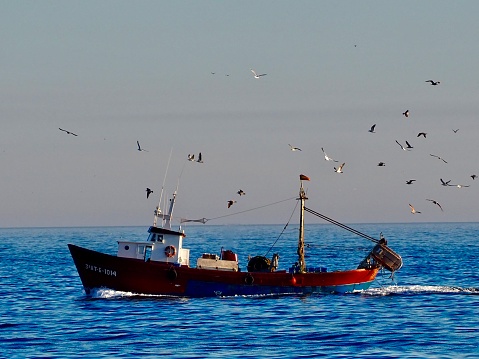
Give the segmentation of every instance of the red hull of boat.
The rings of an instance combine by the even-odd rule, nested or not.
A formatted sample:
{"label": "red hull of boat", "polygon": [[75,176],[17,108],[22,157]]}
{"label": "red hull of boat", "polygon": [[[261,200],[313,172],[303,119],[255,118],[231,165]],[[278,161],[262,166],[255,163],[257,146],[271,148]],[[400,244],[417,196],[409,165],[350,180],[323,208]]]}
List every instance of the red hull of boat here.
{"label": "red hull of boat", "polygon": [[119,257],[101,253],[69,244],[69,248],[86,293],[90,294],[91,290],[97,288],[107,288],[115,290],[141,294],[196,297],[221,296],[287,294],[322,292],[349,292],[368,288],[377,275],[379,268],[367,269],[357,269],[345,271],[305,273],[289,273],[285,271],[267,272],[241,272],[191,268],[187,266],[179,266],[163,262],[147,261]]}

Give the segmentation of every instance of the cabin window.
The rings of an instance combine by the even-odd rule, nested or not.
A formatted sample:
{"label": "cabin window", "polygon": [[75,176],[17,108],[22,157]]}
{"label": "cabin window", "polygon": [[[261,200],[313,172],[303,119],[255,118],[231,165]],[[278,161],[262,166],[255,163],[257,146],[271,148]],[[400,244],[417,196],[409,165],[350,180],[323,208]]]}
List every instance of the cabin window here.
{"label": "cabin window", "polygon": [[126,248],[124,249],[128,251],[129,250],[129,246],[127,245],[126,244],[124,248]]}
{"label": "cabin window", "polygon": [[138,246],[138,249],[137,250],[139,255],[143,255],[145,250],[145,246]]}
{"label": "cabin window", "polygon": [[157,241],[162,242],[163,242],[163,235],[159,234],[157,236]]}
{"label": "cabin window", "polygon": [[145,261],[149,261],[150,260],[152,247],[148,246],[146,248],[145,255],[144,257]]}

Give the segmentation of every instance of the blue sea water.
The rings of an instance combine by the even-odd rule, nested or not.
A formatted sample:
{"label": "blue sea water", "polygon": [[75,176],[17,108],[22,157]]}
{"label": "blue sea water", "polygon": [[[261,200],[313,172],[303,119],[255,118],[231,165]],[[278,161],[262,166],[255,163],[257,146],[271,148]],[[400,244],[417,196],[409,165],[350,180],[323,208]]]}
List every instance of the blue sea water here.
{"label": "blue sea water", "polygon": [[[161,356],[172,358],[479,358],[479,280],[477,259],[479,255],[479,223],[450,223],[416,224],[372,224],[352,225],[356,229],[377,238],[382,231],[392,248],[403,257],[404,267],[391,278],[389,272],[381,273],[369,290],[347,294],[324,294],[248,297],[225,297],[192,299],[146,296],[101,289],[86,297],[67,247],[68,242],[115,255],[118,239],[146,239],[146,228],[137,227],[0,229],[0,358],[157,358]],[[270,255],[280,253],[280,269],[287,269],[296,259],[297,227],[290,225],[282,235],[283,226],[195,226],[186,227],[185,247],[190,248],[192,264],[204,252],[219,253],[222,246],[238,253],[241,268],[245,269],[248,255]],[[307,264],[335,270],[355,268],[374,244],[330,224],[306,227]]]}

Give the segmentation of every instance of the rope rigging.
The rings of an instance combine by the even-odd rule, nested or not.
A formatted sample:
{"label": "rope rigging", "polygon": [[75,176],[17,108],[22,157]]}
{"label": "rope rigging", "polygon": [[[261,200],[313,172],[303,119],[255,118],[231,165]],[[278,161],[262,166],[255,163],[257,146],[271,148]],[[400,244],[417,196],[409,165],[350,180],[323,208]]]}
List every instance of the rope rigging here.
{"label": "rope rigging", "polygon": [[291,214],[289,219],[285,225],[283,229],[274,242],[265,254],[266,257],[268,254],[274,247],[280,238],[284,233],[290,222],[299,203],[299,201],[296,201],[296,204]]}
{"label": "rope rigging", "polygon": [[182,218],[180,222],[182,223],[187,222],[199,222],[204,224],[209,221],[223,218],[240,214],[259,209],[267,207],[291,200],[296,198],[297,197],[293,197],[286,199],[275,202],[268,204],[245,210],[228,214],[216,217],[211,218],[191,219],[186,219]]}
{"label": "rope rigging", "polygon": [[319,213],[308,208],[304,207],[304,210],[314,215],[331,223],[349,231],[355,234],[371,241],[375,243],[379,243],[379,240],[376,239],[368,235],[358,231],[354,229],[328,217]]}

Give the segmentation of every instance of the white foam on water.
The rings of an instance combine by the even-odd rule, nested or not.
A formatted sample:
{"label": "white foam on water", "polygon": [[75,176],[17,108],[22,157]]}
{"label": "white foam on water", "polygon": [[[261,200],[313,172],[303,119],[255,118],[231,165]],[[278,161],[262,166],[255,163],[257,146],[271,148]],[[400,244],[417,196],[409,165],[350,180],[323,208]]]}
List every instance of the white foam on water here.
{"label": "white foam on water", "polygon": [[390,286],[385,286],[378,288],[371,288],[362,292],[365,295],[377,296],[398,295],[430,294],[455,294],[459,293],[470,294],[479,294],[479,290],[476,288],[465,288],[448,286],[418,285],[401,286],[395,285]]}
{"label": "white foam on water", "polygon": [[106,288],[98,288],[96,289],[92,289],[90,293],[90,297],[97,299],[109,299],[130,298],[134,298],[145,297],[152,298],[150,297],[157,298],[171,298],[171,296],[160,295],[146,294],[142,294],[130,292],[119,291]]}

